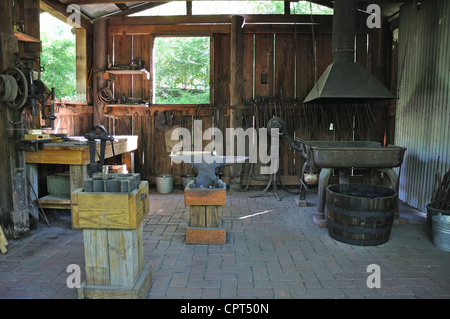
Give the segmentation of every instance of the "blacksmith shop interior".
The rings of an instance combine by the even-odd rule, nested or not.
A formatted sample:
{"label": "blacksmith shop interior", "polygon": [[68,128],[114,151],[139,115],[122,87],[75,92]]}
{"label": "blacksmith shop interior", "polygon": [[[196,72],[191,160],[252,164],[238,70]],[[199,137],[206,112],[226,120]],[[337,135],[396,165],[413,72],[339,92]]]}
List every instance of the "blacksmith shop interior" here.
{"label": "blacksmith shop interior", "polygon": [[0,29],[0,299],[249,299],[245,307],[226,306],[206,308],[187,303],[165,309],[174,314],[275,314],[276,299],[449,299],[450,291],[450,0],[351,0],[223,1],[51,0],[1,0]]}

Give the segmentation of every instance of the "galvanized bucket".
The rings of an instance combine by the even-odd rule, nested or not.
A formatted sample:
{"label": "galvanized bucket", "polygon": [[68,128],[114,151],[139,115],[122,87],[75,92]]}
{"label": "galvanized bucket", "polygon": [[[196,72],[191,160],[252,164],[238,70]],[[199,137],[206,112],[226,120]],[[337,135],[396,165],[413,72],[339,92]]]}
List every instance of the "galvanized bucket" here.
{"label": "galvanized bucket", "polygon": [[160,175],[156,175],[156,181],[157,191],[160,193],[164,194],[171,193],[173,188],[173,175],[171,174],[158,174]]}
{"label": "galvanized bucket", "polygon": [[450,251],[450,216],[446,215],[439,214],[432,217],[433,242],[435,246],[441,249],[446,251]]}

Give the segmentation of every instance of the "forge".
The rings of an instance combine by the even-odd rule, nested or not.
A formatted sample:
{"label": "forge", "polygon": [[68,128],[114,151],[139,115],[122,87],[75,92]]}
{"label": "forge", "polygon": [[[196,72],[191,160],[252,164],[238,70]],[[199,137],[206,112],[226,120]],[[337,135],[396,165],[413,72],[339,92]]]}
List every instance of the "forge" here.
{"label": "forge", "polygon": [[367,141],[306,141],[295,139],[300,145],[300,149],[309,166],[315,168],[321,168],[318,189],[319,195],[317,209],[318,215],[323,215],[325,211],[326,197],[326,190],[330,176],[335,169],[339,169],[339,184],[348,184],[351,171],[351,169],[360,168],[372,169],[381,171],[389,177],[393,190],[398,192],[398,177],[393,168],[401,166],[406,148],[398,146],[390,145],[384,148],[379,142]]}

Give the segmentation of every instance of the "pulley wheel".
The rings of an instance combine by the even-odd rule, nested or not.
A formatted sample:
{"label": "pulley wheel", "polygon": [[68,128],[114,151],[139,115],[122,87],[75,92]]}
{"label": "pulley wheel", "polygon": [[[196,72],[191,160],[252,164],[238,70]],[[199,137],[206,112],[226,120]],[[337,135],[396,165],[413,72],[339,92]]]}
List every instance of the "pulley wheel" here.
{"label": "pulley wheel", "polygon": [[17,95],[18,89],[17,84],[12,76],[1,74],[0,75],[0,101],[11,101],[15,99]]}
{"label": "pulley wheel", "polygon": [[166,112],[159,112],[155,117],[155,125],[158,130],[163,131],[168,131],[172,126],[172,116]]}
{"label": "pulley wheel", "polygon": [[18,109],[24,106],[25,103],[28,97],[28,83],[26,77],[23,72],[19,69],[13,67],[13,68],[6,69],[5,74],[13,77],[16,83],[18,88],[18,92],[16,97],[11,101],[6,101],[5,103],[10,107]]}

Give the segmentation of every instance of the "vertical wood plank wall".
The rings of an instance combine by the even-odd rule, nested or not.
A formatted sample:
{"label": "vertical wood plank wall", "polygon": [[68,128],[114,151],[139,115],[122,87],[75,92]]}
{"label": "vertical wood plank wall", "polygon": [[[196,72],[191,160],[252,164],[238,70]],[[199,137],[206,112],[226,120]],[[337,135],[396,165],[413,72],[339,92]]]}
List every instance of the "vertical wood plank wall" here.
{"label": "vertical wood plank wall", "polygon": [[[355,140],[371,140],[383,142],[384,122],[373,123],[374,118],[384,118],[376,114],[386,114],[386,108],[375,108],[365,105],[361,107],[334,105],[329,106],[303,105],[303,100],[326,68],[332,62],[331,45],[331,22],[328,30],[315,31],[315,44],[310,30],[303,28],[301,32],[292,26],[290,30],[285,26],[279,31],[269,31],[263,24],[260,31],[254,24],[251,28],[244,27],[244,100],[251,101],[273,99],[273,103],[283,103],[288,100],[291,105],[279,105],[277,109],[266,108],[269,113],[264,115],[259,110],[256,127],[262,127],[272,115],[280,116],[287,120],[290,134],[307,140],[351,140],[353,134],[352,117],[356,117]],[[211,89],[214,102],[210,105],[151,105],[147,108],[119,107],[107,108],[104,124],[110,134],[133,134],[139,136],[139,147],[136,158],[136,169],[145,180],[156,174],[172,173],[176,176],[194,173],[190,164],[172,165],[166,149],[165,132],[159,131],[155,126],[155,115],[159,112],[166,111],[173,116],[173,124],[185,127],[191,130],[192,120],[201,119],[203,131],[213,125],[220,128],[224,133],[229,124],[227,108],[229,107],[230,55],[230,36],[229,31],[214,32],[214,28],[205,24],[203,33],[199,31],[198,26],[194,33],[188,28],[180,28],[176,35],[210,34],[212,45],[212,72]],[[147,69],[152,73],[152,49],[155,36],[174,35],[173,30],[167,27],[159,29],[158,25],[114,25],[109,27],[109,62],[127,64],[136,57],[140,57],[145,61]],[[151,102],[152,92],[152,80],[146,80],[138,75],[117,76],[111,85],[115,98],[124,96],[138,98]],[[300,154],[291,150],[287,143],[280,141],[280,175],[298,175],[302,162]],[[358,34],[356,43],[357,47],[356,60],[365,66],[371,67],[366,34]],[[257,111],[253,108],[244,108],[244,129],[253,125],[252,117]],[[334,134],[328,128],[332,121],[337,130]],[[267,75],[267,83],[262,83],[261,74]],[[204,141],[204,146],[211,141]]]}

